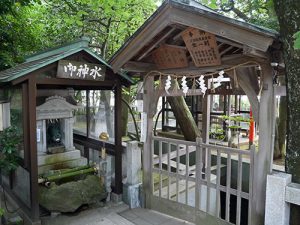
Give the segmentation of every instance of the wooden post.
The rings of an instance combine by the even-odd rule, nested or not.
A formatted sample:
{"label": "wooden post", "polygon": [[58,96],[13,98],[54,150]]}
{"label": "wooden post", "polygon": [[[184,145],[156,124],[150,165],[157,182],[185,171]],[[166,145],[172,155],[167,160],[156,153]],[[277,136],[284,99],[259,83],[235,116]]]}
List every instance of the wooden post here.
{"label": "wooden post", "polygon": [[[211,102],[212,96],[207,94],[206,94],[203,99],[202,110],[202,142],[208,144],[209,142],[210,121]],[[203,151],[202,162],[202,169],[204,172],[207,165],[207,157],[206,150],[208,149],[202,148],[201,147],[201,151]],[[207,87],[210,88],[211,86],[209,79],[207,82]]]}
{"label": "wooden post", "polygon": [[[206,94],[203,99],[202,110],[202,139],[203,143],[209,143],[209,138],[210,120],[211,102],[211,95]],[[210,88],[210,81],[208,81],[207,86],[208,84],[208,88]]]}
{"label": "wooden post", "polygon": [[121,92],[121,87],[120,83],[116,80],[117,84],[115,88],[115,139],[115,186],[114,193],[119,194],[117,195],[122,194],[122,186],[123,188],[122,179],[122,138],[121,121],[121,108],[122,102],[121,97],[122,99]]}
{"label": "wooden post", "polygon": [[143,185],[145,204],[146,208],[151,208],[151,205],[150,198],[152,194],[153,190],[152,185],[152,164],[152,150],[151,152],[152,145],[152,141],[153,121],[153,117],[154,113],[152,112],[151,105],[157,103],[153,103],[154,89],[154,81],[153,77],[147,77],[147,78],[144,82],[144,96],[143,94],[144,108],[143,113],[147,113],[147,120],[146,139],[144,143],[143,153],[142,158],[143,162]]}
{"label": "wooden post", "polygon": [[22,93],[23,99],[22,103],[23,115],[23,131],[24,149],[24,168],[28,170],[30,170],[30,154],[29,135],[29,124],[28,126],[29,120],[29,104],[28,99],[29,101],[28,92],[29,94],[28,87],[28,82],[24,82],[22,85]]}
{"label": "wooden post", "polygon": [[253,206],[251,218],[252,224],[263,224],[264,219],[265,207],[266,188],[266,184],[267,174],[270,173],[270,169],[273,161],[272,148],[272,144],[274,132],[274,125],[273,127],[275,113],[274,110],[274,100],[273,81],[272,76],[273,72],[271,66],[267,65],[263,65],[262,68],[263,75],[262,76],[262,82],[263,88],[261,94],[259,112],[259,148],[254,158],[254,165],[253,196]]}
{"label": "wooden post", "polygon": [[38,174],[37,153],[36,130],[36,94],[37,90],[35,77],[30,77],[28,81],[28,114],[29,138],[30,160],[30,189],[31,211],[31,218],[34,222],[39,220],[39,213],[38,190]]}

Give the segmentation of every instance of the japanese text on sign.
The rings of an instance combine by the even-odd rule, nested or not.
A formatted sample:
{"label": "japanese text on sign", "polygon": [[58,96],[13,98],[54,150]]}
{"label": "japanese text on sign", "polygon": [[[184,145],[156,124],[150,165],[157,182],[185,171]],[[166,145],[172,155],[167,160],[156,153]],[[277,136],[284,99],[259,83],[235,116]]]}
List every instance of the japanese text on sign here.
{"label": "japanese text on sign", "polygon": [[199,67],[206,66],[220,65],[221,63],[220,57],[217,46],[215,35],[211,34],[210,33],[193,28],[187,28],[182,34],[182,36],[187,48],[188,49],[195,64],[195,65]]}
{"label": "japanese text on sign", "polygon": [[59,61],[58,70],[58,77],[62,78],[81,79],[100,80],[104,80],[105,72],[105,67],[101,65],[77,62],[74,61],[72,62],[64,60],[60,60],[62,61]]}

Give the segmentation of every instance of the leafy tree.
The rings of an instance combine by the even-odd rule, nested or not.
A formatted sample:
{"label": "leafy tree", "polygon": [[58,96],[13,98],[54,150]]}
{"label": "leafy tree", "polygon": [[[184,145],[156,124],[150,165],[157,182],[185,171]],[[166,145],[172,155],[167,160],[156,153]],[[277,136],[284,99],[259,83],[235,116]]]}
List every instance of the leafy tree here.
{"label": "leafy tree", "polygon": [[92,38],[91,48],[93,46],[101,56],[106,59],[110,58],[112,55],[133,33],[152,13],[156,7],[154,0],[100,0],[96,1],[92,0],[77,0],[71,1],[67,0],[63,1],[59,0],[52,0],[43,5],[47,12],[44,19],[45,21],[49,21],[45,27],[45,33],[49,38],[49,42],[54,43],[57,45],[80,37],[84,35]]}
{"label": "leafy tree", "polygon": [[43,42],[40,37],[43,27],[41,23],[36,23],[38,19],[40,11],[31,10],[33,9],[29,6],[24,6],[23,4],[17,3],[5,6],[5,2],[1,7],[0,14],[0,70],[2,70],[11,67],[17,63],[22,62],[25,55],[31,54],[36,51],[43,46]]}

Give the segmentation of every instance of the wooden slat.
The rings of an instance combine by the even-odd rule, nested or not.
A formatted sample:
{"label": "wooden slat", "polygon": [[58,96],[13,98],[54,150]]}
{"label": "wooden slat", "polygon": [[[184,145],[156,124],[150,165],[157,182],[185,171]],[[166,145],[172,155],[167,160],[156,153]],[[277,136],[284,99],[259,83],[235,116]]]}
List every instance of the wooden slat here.
{"label": "wooden slat", "polygon": [[217,172],[216,189],[216,216],[218,217],[220,216],[219,212],[220,214],[220,187],[221,171],[221,155],[219,150],[217,148]]}
{"label": "wooden slat", "polygon": [[210,197],[211,191],[210,187],[211,181],[211,169],[210,171],[211,163],[211,151],[207,151],[207,157],[206,174],[207,187],[207,191],[206,208],[206,212],[209,213],[210,209]]}
{"label": "wooden slat", "polygon": [[186,191],[185,200],[186,204],[188,204],[189,188],[188,184],[189,170],[189,146],[186,145],[186,181],[185,179],[186,183]]}
{"label": "wooden slat", "polygon": [[179,162],[180,164],[179,160],[180,162],[179,151],[179,146],[177,143],[176,150],[177,155],[176,160],[176,175],[177,173],[176,180],[176,199],[177,203],[179,199],[179,174],[180,176],[179,171]]}
{"label": "wooden slat", "polygon": [[173,144],[175,144],[180,145],[178,144],[184,145],[195,146],[195,142],[189,141],[187,141],[175,139],[166,138],[157,136],[153,136],[153,140],[161,141],[170,142]]}
{"label": "wooden slat", "polygon": [[254,165],[253,167],[255,156],[255,145],[252,145],[250,148],[251,155],[250,160],[249,184],[249,191],[248,214],[248,225],[251,225],[252,223],[252,211],[253,211],[252,207],[254,207],[253,202],[255,202],[255,200],[253,196],[253,188],[254,170]]}
{"label": "wooden slat", "polygon": [[161,194],[162,186],[162,171],[161,173],[162,169],[162,143],[164,142],[159,142],[159,172],[160,170],[159,175],[159,196],[161,199],[162,192]]}
{"label": "wooden slat", "polygon": [[154,164],[153,164],[154,148],[154,140],[150,143],[152,143],[150,149],[150,156],[151,154],[149,165],[150,163],[150,170],[147,172],[150,174],[146,174],[150,177],[150,182],[151,186],[150,187],[150,192],[152,196],[154,193],[154,185],[153,174],[155,171]]}
{"label": "wooden slat", "polygon": [[237,181],[237,206],[236,213],[237,211],[236,220],[236,225],[240,225],[241,219],[241,199],[242,183],[242,156],[240,153],[238,156],[238,166],[237,170],[238,174]]}
{"label": "wooden slat", "polygon": [[[175,178],[177,177],[183,180],[185,179],[185,173],[184,175],[178,174],[178,175],[175,173],[171,173],[170,176]],[[243,192],[241,192],[241,197],[245,199],[249,199],[249,193]],[[232,195],[237,196],[237,190],[232,188],[230,188],[229,193]],[[220,190],[224,192],[226,192],[227,188],[226,186],[220,185]],[[196,177],[189,177],[188,180],[192,182],[196,182]],[[203,179],[200,184],[206,186],[207,185],[207,181]],[[210,187],[214,189],[216,189],[216,184],[212,183],[210,183]],[[159,173],[159,169],[157,168],[153,168],[153,172]],[[163,174],[167,176],[168,174],[168,172],[163,170],[162,173]]]}
{"label": "wooden slat", "polygon": [[170,175],[171,171],[171,167],[170,163],[171,159],[170,157],[171,149],[171,145],[169,141],[168,143],[168,151],[167,160],[168,176],[168,191],[167,189],[168,195],[168,199],[170,199],[170,191],[171,179]]}
{"label": "wooden slat", "polygon": [[[227,153],[238,154],[249,155],[251,154],[249,150],[244,150],[233,148],[222,146],[217,146],[218,147],[216,148],[222,152]],[[211,149],[215,149],[216,147],[215,145],[207,144],[203,143],[202,146],[209,149],[209,150]]]}
{"label": "wooden slat", "polygon": [[197,138],[196,155],[196,175],[195,173],[196,179],[195,197],[195,205],[196,209],[200,209],[200,198],[201,180],[202,173],[201,162],[201,156],[200,158],[201,152],[202,150],[200,146],[201,142],[201,139],[199,138]]}
{"label": "wooden slat", "polygon": [[227,166],[226,183],[226,210],[225,217],[226,221],[230,222],[229,221],[230,217],[230,197],[231,181],[231,153],[228,153],[227,162]]}
{"label": "wooden slat", "polygon": [[[163,154],[162,156],[162,160],[163,164],[165,162],[167,162],[167,160],[168,154],[166,153],[167,154]],[[185,154],[186,154],[186,150],[183,148],[179,150],[179,155],[181,156]],[[177,153],[173,151],[173,152],[170,153],[170,159],[172,159],[176,158],[176,155]],[[154,164],[158,164],[159,163],[159,159],[157,155],[154,159]],[[193,147],[195,148],[190,148],[190,153],[195,151],[196,147],[192,146],[189,147]],[[171,144],[170,142],[167,143]]]}

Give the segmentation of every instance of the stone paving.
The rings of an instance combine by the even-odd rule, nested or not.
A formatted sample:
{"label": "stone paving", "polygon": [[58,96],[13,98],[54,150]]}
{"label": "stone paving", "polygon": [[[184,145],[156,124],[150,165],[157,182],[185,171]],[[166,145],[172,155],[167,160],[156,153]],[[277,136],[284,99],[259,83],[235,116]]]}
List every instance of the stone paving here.
{"label": "stone paving", "polygon": [[152,210],[145,209],[139,208],[133,209],[129,209],[127,205],[123,203],[119,204],[110,204],[104,207],[90,209],[82,211],[76,214],[63,214],[55,216],[48,216],[42,218],[42,225],[184,225],[194,225],[183,220],[179,220]]}
{"label": "stone paving", "polygon": [[141,208],[138,208],[134,209],[129,209],[119,213],[122,217],[126,218],[129,221],[136,225],[193,225],[193,224],[186,221],[180,220],[158,212],[151,210]]}

